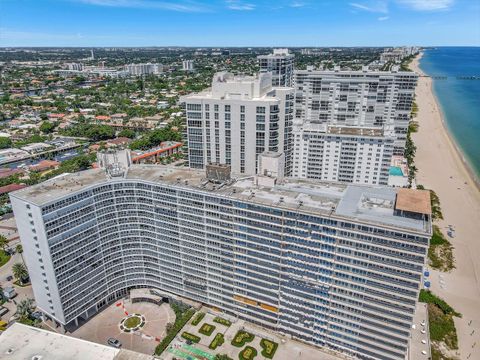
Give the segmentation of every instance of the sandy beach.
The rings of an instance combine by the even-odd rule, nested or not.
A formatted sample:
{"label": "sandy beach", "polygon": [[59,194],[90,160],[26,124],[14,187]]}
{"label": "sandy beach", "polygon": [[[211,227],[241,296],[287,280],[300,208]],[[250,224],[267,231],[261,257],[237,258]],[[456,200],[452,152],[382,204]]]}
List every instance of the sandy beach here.
{"label": "sandy beach", "polygon": [[412,137],[417,147],[415,162],[418,169],[417,178],[417,183],[435,191],[439,196],[444,219],[438,223],[445,235],[448,225],[453,225],[455,229],[455,238],[450,240],[454,246],[454,252],[456,269],[450,273],[441,273],[434,270],[431,274],[432,291],[444,299],[458,311],[463,314],[463,318],[459,319],[455,318],[455,322],[459,339],[459,359],[480,359],[480,191],[473,178],[472,174],[462,160],[462,155],[456,147],[443,121],[442,114],[432,89],[432,79],[424,76],[418,65],[421,54],[411,64],[411,68],[421,76],[416,91],[416,99],[419,109],[417,120],[420,126],[418,132],[413,134]]}

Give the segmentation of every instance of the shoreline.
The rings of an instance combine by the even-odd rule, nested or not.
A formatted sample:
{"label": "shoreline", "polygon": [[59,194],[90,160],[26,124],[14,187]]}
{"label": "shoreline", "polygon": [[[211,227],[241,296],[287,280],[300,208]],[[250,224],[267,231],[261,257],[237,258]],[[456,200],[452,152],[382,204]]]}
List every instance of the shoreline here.
{"label": "shoreline", "polygon": [[446,116],[440,102],[434,89],[433,79],[420,68],[420,61],[423,56],[423,51],[421,51],[413,60],[410,64],[409,67],[419,75],[430,79],[428,86],[434,102],[440,116],[440,121],[448,141],[449,145],[462,165],[463,168],[471,182],[475,185],[476,189],[480,192],[480,180],[472,166],[467,159],[466,155],[457,142],[450,129],[446,120]]}
{"label": "shoreline", "polygon": [[[449,272],[443,272],[430,268],[431,290],[455,309],[462,314],[462,318],[453,317],[457,332],[459,349],[455,355],[462,359],[480,359],[480,347],[474,345],[480,342],[480,285],[480,221],[480,193],[478,184],[454,139],[450,133],[439,102],[433,89],[433,79],[427,76],[421,76],[415,90],[418,113],[415,119],[419,124],[418,132],[412,133],[412,139],[417,147],[415,162],[418,168],[416,179],[417,183],[435,191],[439,198],[444,219],[438,219],[435,223],[452,244],[456,268]],[[419,67],[420,54],[414,58],[409,67],[420,75],[425,74]],[[453,236],[446,236],[450,226],[456,230]]]}

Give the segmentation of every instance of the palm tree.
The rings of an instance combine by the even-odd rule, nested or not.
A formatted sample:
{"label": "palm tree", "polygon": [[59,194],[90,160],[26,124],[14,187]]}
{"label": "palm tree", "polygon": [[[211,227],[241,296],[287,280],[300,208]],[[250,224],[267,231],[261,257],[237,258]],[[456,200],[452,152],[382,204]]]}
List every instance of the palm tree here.
{"label": "palm tree", "polygon": [[25,263],[24,261],[23,254],[23,246],[21,244],[17,244],[16,248],[16,252],[20,254],[22,259],[22,262]]}
{"label": "palm tree", "polygon": [[8,245],[8,240],[4,235],[0,235],[0,247],[4,252],[5,250],[5,249]]}
{"label": "palm tree", "polygon": [[18,280],[23,283],[23,280],[27,278],[28,278],[28,271],[26,267],[23,263],[15,263],[12,267],[12,271],[15,278]]}
{"label": "palm tree", "polygon": [[29,319],[34,309],[33,303],[33,299],[27,298],[25,299],[20,301],[17,305],[15,316],[17,320],[22,321]]}

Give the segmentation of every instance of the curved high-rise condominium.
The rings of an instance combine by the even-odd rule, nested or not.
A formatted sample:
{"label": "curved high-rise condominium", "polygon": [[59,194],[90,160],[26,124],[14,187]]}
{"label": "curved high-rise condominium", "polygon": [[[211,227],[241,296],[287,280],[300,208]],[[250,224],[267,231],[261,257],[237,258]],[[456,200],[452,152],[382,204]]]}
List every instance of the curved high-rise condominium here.
{"label": "curved high-rise condominium", "polygon": [[[429,194],[416,190],[313,182],[309,180],[273,179],[267,170],[260,176],[235,180],[219,176],[217,181],[208,181],[204,171],[134,164],[122,176],[110,177],[101,169],[94,169],[53,179],[10,194],[38,307],[50,318],[63,325],[86,319],[133,288],[146,287],[194,300],[309,343],[355,354],[361,359],[404,359],[406,352],[431,231]],[[272,162],[283,158],[268,153]],[[221,174],[226,169],[221,167],[211,174]]]}

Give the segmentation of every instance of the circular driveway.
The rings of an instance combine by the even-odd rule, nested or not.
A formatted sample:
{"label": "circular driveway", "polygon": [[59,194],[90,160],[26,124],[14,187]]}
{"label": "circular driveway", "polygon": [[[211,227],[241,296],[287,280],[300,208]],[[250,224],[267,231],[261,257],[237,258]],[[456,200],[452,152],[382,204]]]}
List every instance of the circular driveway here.
{"label": "circular driveway", "polygon": [[[102,344],[106,344],[109,337],[117,338],[122,344],[122,348],[148,354],[153,354],[158,342],[156,339],[162,339],[166,334],[166,326],[169,322],[174,323],[175,319],[175,315],[168,304],[157,305],[149,303],[137,303],[133,304],[119,300],[102,311],[79,328],[72,333],[72,336]],[[121,331],[119,327],[120,322],[129,314],[142,314],[145,318],[145,325],[138,332],[126,333]]]}

